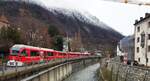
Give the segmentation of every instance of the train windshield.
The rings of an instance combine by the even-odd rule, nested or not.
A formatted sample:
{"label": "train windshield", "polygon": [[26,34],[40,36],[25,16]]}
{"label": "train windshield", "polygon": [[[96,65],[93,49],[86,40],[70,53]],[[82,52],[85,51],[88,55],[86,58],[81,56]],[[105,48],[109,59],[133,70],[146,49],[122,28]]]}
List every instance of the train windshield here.
{"label": "train windshield", "polygon": [[20,47],[14,46],[11,48],[11,55],[18,55],[19,53]]}
{"label": "train windshield", "polygon": [[19,53],[19,51],[17,50],[12,50],[11,56],[12,55],[18,55]]}

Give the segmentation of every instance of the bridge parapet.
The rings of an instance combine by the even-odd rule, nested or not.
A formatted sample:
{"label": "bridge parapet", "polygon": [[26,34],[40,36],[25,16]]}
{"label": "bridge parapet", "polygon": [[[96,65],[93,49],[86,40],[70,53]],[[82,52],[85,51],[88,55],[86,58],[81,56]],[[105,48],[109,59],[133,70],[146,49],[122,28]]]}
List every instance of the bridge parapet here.
{"label": "bridge parapet", "polygon": [[[14,70],[10,72],[7,73],[7,70],[4,74],[2,73],[1,72],[0,79],[0,80],[5,81],[21,81],[19,80],[26,81],[32,81],[30,80],[35,81],[59,81],[63,79],[67,76],[71,74],[71,73],[79,70],[79,66],[80,68],[84,68],[86,66],[96,62],[101,58],[99,57],[93,56],[91,57],[85,57],[70,59],[61,59],[49,62],[50,63],[40,64],[36,64],[32,66],[26,67],[21,67],[16,70]],[[29,79],[29,76],[31,76],[31,77]],[[33,75],[32,77],[31,75]],[[26,78],[27,76],[28,78]],[[44,78],[45,77],[47,78]]]}

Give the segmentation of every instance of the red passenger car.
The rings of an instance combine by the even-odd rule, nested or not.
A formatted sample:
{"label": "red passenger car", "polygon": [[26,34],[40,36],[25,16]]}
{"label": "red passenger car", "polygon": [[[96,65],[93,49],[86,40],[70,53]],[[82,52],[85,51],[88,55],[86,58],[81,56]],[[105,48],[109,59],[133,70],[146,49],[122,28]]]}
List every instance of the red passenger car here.
{"label": "red passenger car", "polygon": [[10,49],[10,54],[8,58],[10,60],[7,62],[7,66],[22,66],[26,64],[29,64],[36,63],[49,61],[54,59],[63,58],[75,58],[83,56],[89,56],[90,54],[86,52],[83,53],[79,52],[66,52],[58,51],[51,49],[36,47],[25,45],[19,44],[17,44],[13,46]]}
{"label": "red passenger car", "polygon": [[10,47],[10,54],[8,58],[9,60],[7,63],[8,66],[17,66],[15,65],[19,66],[23,66],[25,64],[38,63],[42,61],[46,61],[44,60],[48,61],[56,58],[57,54],[55,50],[43,48],[30,46],[18,44],[14,45],[11,49]]}

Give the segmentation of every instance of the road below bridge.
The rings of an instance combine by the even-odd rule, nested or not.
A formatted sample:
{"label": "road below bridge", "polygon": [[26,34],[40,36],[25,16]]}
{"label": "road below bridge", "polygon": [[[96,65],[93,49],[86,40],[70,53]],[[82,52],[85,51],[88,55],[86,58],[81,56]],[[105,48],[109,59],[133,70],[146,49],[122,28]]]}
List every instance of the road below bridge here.
{"label": "road below bridge", "polygon": [[100,64],[98,63],[93,65],[92,65],[85,68],[86,69],[81,70],[78,72],[76,72],[71,75],[66,79],[63,81],[98,81],[97,74],[97,70],[100,66]]}

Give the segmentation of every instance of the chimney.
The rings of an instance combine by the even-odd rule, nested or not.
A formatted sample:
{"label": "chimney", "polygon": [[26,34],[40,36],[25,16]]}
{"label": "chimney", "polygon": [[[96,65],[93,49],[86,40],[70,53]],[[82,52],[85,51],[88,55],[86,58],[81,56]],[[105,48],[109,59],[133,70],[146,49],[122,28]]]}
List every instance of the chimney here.
{"label": "chimney", "polygon": [[140,20],[144,19],[142,18],[144,17],[140,17]]}
{"label": "chimney", "polygon": [[150,16],[150,13],[145,13],[145,17],[146,17]]}
{"label": "chimney", "polygon": [[139,20],[135,20],[135,23],[139,22],[137,21]]}

